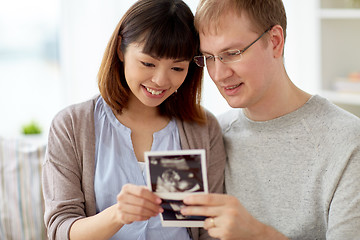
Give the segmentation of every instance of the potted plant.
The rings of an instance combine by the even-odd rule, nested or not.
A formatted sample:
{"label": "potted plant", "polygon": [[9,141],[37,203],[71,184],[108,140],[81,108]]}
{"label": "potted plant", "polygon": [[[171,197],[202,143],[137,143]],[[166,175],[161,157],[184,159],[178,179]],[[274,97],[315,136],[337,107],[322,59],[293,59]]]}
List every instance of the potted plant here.
{"label": "potted plant", "polygon": [[32,121],[28,123],[23,125],[22,128],[22,134],[27,135],[37,135],[35,134],[40,135],[42,132],[42,130],[40,126],[36,121],[32,120]]}
{"label": "potted plant", "polygon": [[23,141],[24,139],[25,146],[31,149],[40,145],[43,145],[46,141],[46,136],[42,134],[42,128],[38,122],[34,120],[33,120],[23,125],[21,129],[22,137]]}

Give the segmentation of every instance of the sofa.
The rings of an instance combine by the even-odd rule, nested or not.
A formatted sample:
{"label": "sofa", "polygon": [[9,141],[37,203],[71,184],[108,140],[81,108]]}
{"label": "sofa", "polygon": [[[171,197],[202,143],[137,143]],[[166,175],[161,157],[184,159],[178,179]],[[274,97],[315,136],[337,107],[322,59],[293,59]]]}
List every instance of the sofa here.
{"label": "sofa", "polygon": [[44,160],[46,144],[41,137],[22,137],[15,139],[8,139],[0,138],[0,240],[41,240],[46,239],[46,233],[43,219],[44,205],[41,186],[41,167]]}

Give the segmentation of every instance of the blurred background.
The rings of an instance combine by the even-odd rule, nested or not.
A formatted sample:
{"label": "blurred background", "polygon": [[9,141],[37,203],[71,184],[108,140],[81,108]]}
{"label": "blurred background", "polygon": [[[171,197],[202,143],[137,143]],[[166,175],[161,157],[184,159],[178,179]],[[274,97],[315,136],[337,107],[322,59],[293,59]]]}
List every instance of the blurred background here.
{"label": "blurred background", "polygon": [[[96,76],[106,45],[115,27],[122,16],[136,0],[75,0],[14,0],[10,1],[0,0],[0,137],[15,137],[21,135],[23,125],[35,120],[39,124],[45,134],[47,134],[50,123],[55,114],[68,105],[84,101],[98,93]],[[359,71],[360,54],[357,46],[360,41],[359,33],[360,19],[359,9],[355,1],[315,0],[306,0],[300,1],[284,0],[288,18],[288,36],[285,47],[285,64],[290,77],[299,87],[313,94],[321,94],[333,101],[348,107],[355,113],[360,105],[358,92],[340,92],[333,88],[339,82],[350,82],[347,77]],[[203,99],[202,104],[216,115],[223,113],[230,108],[220,95],[205,71]],[[185,0],[194,13],[199,0]],[[350,44],[351,50],[344,53],[336,52],[334,48],[348,49]],[[354,55],[347,63],[346,54]],[[345,40],[336,36],[341,35]],[[349,38],[352,42],[345,42]],[[351,91],[356,87],[350,87]]]}

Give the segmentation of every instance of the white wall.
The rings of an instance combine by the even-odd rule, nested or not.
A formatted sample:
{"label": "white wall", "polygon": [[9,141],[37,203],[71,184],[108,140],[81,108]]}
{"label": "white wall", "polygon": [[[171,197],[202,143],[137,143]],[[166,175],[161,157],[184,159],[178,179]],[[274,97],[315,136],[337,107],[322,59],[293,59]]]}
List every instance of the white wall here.
{"label": "white wall", "polygon": [[[106,45],[114,29],[121,17],[135,0],[120,1],[116,0],[60,0],[61,4],[60,21],[60,69],[50,73],[50,75],[60,71],[61,75],[57,79],[54,75],[52,81],[43,76],[38,76],[38,80],[29,81],[25,76],[32,72],[36,80],[36,73],[40,71],[41,66],[36,66],[36,62],[27,64],[28,72],[17,72],[16,83],[7,81],[10,77],[5,78],[0,74],[0,106],[2,110],[2,124],[0,124],[0,135],[13,135],[19,133],[19,126],[24,122],[34,118],[40,121],[46,131],[54,114],[67,105],[85,100],[98,93],[96,77]],[[284,0],[288,18],[288,37],[285,49],[285,64],[290,76],[298,86],[312,93],[317,91],[317,46],[316,42],[317,27],[315,23],[316,5],[318,1],[310,0],[295,1],[291,0]],[[203,105],[216,115],[222,113],[230,108],[221,96],[205,70]],[[185,0],[194,13],[199,0]],[[35,92],[28,93],[28,89],[35,89]],[[36,106],[37,110],[31,110],[31,106]],[[31,4],[26,10],[32,11]],[[7,67],[0,62],[0,67]]]}
{"label": "white wall", "polygon": [[79,0],[75,1],[69,0],[62,0],[62,5],[63,13],[61,16],[61,63],[64,81],[66,85],[65,95],[67,104],[83,101],[98,93],[97,82],[97,74],[106,45],[114,29],[121,17],[134,1],[129,1],[107,0],[109,1],[94,0],[90,1],[86,0]]}
{"label": "white wall", "polygon": [[[64,54],[62,60],[62,64],[67,85],[66,95],[67,103],[82,101],[97,93],[96,76],[105,46],[112,32],[120,18],[135,0],[122,1],[112,0],[104,2],[99,0],[87,1],[83,0],[79,1],[63,0],[63,9],[67,9],[62,16],[63,32],[62,31]],[[288,20],[288,36],[285,49],[285,63],[288,73],[296,85],[311,93],[316,93],[318,88],[317,74],[317,48],[316,33],[317,29],[316,20],[316,9],[317,1],[311,0],[296,1],[288,0],[284,0],[284,4],[287,12]],[[203,101],[203,105],[216,114],[222,113],[230,108],[220,94],[205,70]],[[199,0],[185,0],[194,13]]]}
{"label": "white wall", "polygon": [[319,1],[317,0],[303,0],[299,1],[289,0],[283,0],[287,14],[288,25],[287,28],[287,38],[285,46],[285,66],[290,77],[297,86],[312,94],[318,93],[320,88],[319,79],[319,52],[320,54],[318,39],[318,34],[319,28],[316,17],[318,13],[317,12]]}
{"label": "white wall", "polygon": [[45,51],[52,48],[56,41],[56,31],[58,7],[57,0],[14,0],[12,1],[0,1],[0,137],[15,136],[20,133],[22,125],[32,120],[36,120],[45,127],[50,122],[52,117],[58,110],[62,106],[63,100],[62,94],[64,89],[59,77],[60,69],[55,59],[56,51]]}
{"label": "white wall", "polygon": [[[83,0],[79,1],[63,0],[62,8],[66,10],[62,16],[62,47],[64,50],[61,63],[65,74],[63,79],[66,79],[66,103],[78,102],[87,99],[98,92],[96,81],[96,76],[102,57],[103,52],[110,37],[116,25],[122,16],[135,0],[123,1],[111,0],[104,2],[100,0],[87,1]],[[218,92],[215,86],[205,72],[205,82],[203,98],[203,104],[216,114],[220,113],[230,108]],[[194,13],[195,12],[198,0],[185,0]]]}

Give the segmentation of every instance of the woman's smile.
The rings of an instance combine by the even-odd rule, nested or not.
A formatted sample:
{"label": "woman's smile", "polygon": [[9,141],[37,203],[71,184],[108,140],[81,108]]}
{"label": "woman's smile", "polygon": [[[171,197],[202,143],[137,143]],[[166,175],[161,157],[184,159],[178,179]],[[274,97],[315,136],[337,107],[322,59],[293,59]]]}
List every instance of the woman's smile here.
{"label": "woman's smile", "polygon": [[145,90],[147,92],[145,92],[147,96],[154,97],[161,97],[165,94],[166,90],[167,89],[156,89],[152,88],[142,85],[142,86]]}

